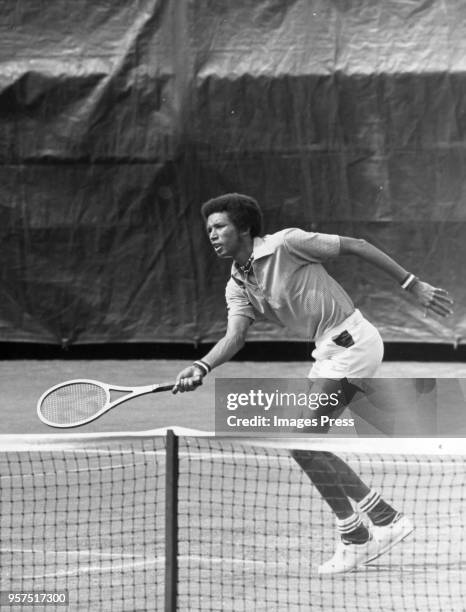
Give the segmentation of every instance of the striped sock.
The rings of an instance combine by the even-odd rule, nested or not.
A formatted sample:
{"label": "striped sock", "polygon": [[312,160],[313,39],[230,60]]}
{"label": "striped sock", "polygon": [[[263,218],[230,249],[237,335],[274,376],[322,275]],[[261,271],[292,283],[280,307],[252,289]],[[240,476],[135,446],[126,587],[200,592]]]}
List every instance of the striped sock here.
{"label": "striped sock", "polygon": [[362,544],[366,542],[371,538],[368,530],[357,513],[353,513],[351,516],[345,519],[337,519],[337,528],[341,536],[342,541],[347,544]]}
{"label": "striped sock", "polygon": [[371,490],[368,495],[361,500],[358,504],[359,511],[366,513],[373,524],[377,526],[385,526],[397,520],[401,517],[401,513],[398,512],[380,497],[382,496],[377,491]]}

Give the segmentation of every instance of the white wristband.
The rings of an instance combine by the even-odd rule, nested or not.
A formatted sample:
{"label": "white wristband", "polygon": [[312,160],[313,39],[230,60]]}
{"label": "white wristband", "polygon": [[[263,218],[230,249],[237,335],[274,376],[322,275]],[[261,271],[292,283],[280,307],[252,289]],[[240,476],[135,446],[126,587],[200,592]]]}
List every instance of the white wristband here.
{"label": "white wristband", "polygon": [[410,274],[408,276],[401,284],[402,289],[405,290],[409,289],[409,288],[417,279],[416,275]]}
{"label": "white wristband", "polygon": [[198,360],[193,363],[193,366],[197,367],[203,374],[203,376],[205,376],[211,371],[211,367],[205,362],[201,360]]}

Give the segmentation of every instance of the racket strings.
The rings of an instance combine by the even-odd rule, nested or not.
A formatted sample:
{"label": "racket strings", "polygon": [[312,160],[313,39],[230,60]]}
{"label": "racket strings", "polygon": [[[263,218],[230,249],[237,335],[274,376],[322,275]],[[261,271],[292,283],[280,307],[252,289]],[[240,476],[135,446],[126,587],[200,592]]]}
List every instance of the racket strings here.
{"label": "racket strings", "polygon": [[46,396],[43,400],[40,407],[40,411],[43,417],[48,421],[61,425],[69,425],[91,419],[103,409],[107,402],[108,397],[104,388],[94,383],[88,383],[81,382],[77,383],[70,383],[56,389]]}

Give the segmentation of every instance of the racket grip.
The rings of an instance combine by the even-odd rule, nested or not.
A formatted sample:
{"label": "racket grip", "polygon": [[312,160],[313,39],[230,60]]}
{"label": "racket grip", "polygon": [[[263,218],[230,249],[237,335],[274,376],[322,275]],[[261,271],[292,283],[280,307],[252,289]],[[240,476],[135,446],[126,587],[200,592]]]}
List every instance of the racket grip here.
{"label": "racket grip", "polygon": [[161,383],[153,386],[153,392],[171,391],[175,385],[177,383],[173,382],[164,382],[166,383]]}

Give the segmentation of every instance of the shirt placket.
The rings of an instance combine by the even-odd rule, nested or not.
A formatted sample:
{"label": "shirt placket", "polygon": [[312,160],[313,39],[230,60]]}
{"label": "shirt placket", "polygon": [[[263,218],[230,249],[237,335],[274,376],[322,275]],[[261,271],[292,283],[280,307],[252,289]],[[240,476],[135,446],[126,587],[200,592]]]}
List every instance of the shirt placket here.
{"label": "shirt placket", "polygon": [[268,302],[266,293],[256,273],[256,267],[254,263],[253,263],[249,272],[246,276],[245,274],[243,278],[246,287],[254,299],[258,301],[262,305],[267,304]]}

